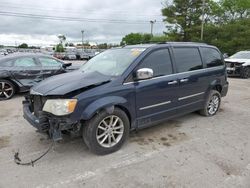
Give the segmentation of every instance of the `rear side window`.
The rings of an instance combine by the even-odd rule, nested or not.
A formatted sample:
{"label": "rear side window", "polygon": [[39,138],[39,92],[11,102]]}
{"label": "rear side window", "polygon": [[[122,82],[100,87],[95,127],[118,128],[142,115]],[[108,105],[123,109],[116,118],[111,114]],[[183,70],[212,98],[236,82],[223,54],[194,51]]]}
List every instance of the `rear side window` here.
{"label": "rear side window", "polygon": [[202,47],[201,50],[204,61],[206,65],[206,67],[210,68],[211,67],[219,66],[224,64],[222,58],[221,59],[221,55],[216,49],[210,48],[208,48]]}
{"label": "rear side window", "polygon": [[153,70],[153,73],[154,77],[155,77],[172,74],[172,65],[170,56],[169,51],[168,49],[162,49],[154,51],[145,58],[141,64],[140,64],[138,69],[143,68],[149,68]]}
{"label": "rear side window", "polygon": [[184,72],[191,71],[195,70],[202,69],[202,63],[200,55],[198,48],[174,48],[174,52],[176,63],[177,68],[178,72]]}
{"label": "rear side window", "polygon": [[60,67],[62,64],[54,59],[45,57],[40,57],[39,60],[43,67]]}

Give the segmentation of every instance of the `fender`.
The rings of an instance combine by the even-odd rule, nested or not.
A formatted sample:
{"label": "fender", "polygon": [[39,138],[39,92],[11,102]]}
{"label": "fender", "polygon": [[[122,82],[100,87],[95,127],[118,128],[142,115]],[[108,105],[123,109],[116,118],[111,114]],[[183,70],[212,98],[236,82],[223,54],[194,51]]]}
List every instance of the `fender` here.
{"label": "fender", "polygon": [[210,90],[216,86],[221,86],[219,87],[223,88],[221,81],[219,79],[215,79],[217,80],[214,80],[210,83],[205,95],[207,98],[207,94],[208,95]]}
{"label": "fender", "polygon": [[119,104],[121,104],[123,107],[126,102],[127,104],[127,100],[125,98],[116,96],[107,96],[109,97],[104,97],[97,100],[88,105],[85,109],[81,115],[81,119],[86,120],[90,119],[98,110],[105,108],[108,112],[108,113],[112,113],[112,112],[114,108],[113,106]]}
{"label": "fender", "polygon": [[12,74],[8,71],[4,70],[0,70],[0,79],[6,79],[11,81],[15,83],[14,84],[20,88],[23,86],[21,83],[14,79]]}
{"label": "fender", "polygon": [[250,61],[246,62],[241,65],[244,67],[250,66]]}
{"label": "fender", "polygon": [[12,75],[8,72],[9,71],[4,70],[0,70],[0,79],[3,78],[1,79],[8,78]]}

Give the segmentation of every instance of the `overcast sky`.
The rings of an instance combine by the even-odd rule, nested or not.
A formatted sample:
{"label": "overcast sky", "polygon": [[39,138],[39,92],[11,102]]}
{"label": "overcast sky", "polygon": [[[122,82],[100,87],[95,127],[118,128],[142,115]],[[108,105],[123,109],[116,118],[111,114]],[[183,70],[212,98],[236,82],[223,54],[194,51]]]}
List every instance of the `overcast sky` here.
{"label": "overcast sky", "polygon": [[[162,2],[165,0],[79,0],[75,1],[71,0],[44,0],[40,1],[36,0],[1,0],[0,4],[0,44],[11,45],[19,44],[26,41],[29,45],[45,45],[58,43],[57,34],[64,34],[67,38],[68,42],[81,43],[81,30],[84,29],[84,41],[86,41],[101,43],[105,42],[110,43],[119,43],[123,36],[131,32],[150,32],[149,20],[157,20],[156,24],[154,24],[154,34],[161,34],[165,29],[161,14]],[[45,15],[48,19],[44,19]],[[37,17],[35,19],[29,17]]]}

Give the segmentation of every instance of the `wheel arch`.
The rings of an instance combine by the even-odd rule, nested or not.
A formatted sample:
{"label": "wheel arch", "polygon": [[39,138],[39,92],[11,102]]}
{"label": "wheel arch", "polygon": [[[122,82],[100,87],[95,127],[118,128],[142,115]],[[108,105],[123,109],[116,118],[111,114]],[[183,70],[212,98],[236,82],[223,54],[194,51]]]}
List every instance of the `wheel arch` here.
{"label": "wheel arch", "polygon": [[6,76],[7,77],[1,77],[0,80],[6,80],[10,82],[14,85],[15,89],[15,92],[19,92],[20,88],[18,84],[16,83],[18,82],[16,82],[12,79],[11,78]]}
{"label": "wheel arch", "polygon": [[104,110],[108,112],[108,113],[112,113],[115,107],[119,108],[125,112],[129,119],[130,120],[131,120],[131,116],[127,107],[126,108],[127,101],[125,98],[117,96],[108,96],[110,97],[105,97],[98,99],[87,106],[84,110],[81,115],[81,119],[84,120],[88,120],[92,118],[95,114],[102,110]]}
{"label": "wheel arch", "polygon": [[214,81],[210,83],[210,85],[208,89],[208,93],[207,91],[208,94],[210,90],[215,90],[219,92],[221,95],[222,89],[223,88],[221,82],[218,80],[214,80]]}

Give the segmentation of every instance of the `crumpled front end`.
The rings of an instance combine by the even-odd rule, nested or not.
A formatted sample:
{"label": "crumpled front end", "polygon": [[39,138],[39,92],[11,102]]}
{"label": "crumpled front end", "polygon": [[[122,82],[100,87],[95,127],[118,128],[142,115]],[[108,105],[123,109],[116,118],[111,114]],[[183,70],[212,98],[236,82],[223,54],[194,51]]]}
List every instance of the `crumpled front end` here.
{"label": "crumpled front end", "polygon": [[240,75],[240,74],[242,67],[242,63],[234,62],[227,62],[226,60],[227,72],[230,76],[231,75]]}
{"label": "crumpled front end", "polygon": [[23,102],[23,115],[26,120],[34,127],[40,132],[44,133],[48,133],[48,134],[52,139],[56,141],[62,139],[62,132],[63,130],[74,131],[79,131],[80,127],[80,125],[76,122],[72,122],[68,115],[64,116],[56,116],[50,113],[45,112],[43,111],[43,107],[46,101],[49,99],[53,98],[53,96],[48,97],[44,96],[36,95],[28,95]]}

